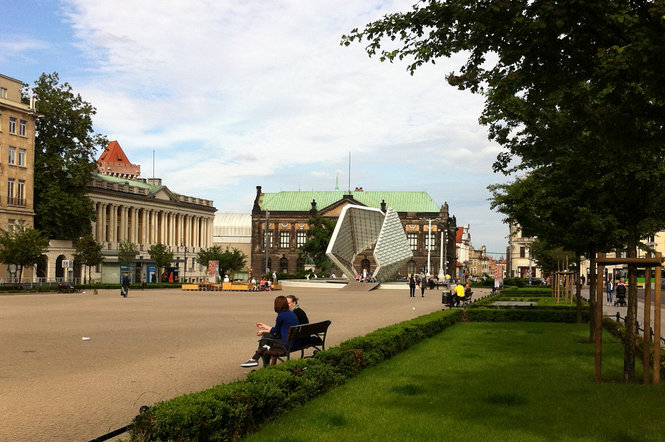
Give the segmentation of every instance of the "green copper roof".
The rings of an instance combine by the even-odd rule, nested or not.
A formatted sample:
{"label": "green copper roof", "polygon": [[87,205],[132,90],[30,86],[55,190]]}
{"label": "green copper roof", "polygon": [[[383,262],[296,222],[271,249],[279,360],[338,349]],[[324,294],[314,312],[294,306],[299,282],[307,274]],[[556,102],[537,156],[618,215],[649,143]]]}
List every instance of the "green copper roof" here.
{"label": "green copper roof", "polygon": [[141,188],[152,189],[158,187],[164,187],[162,186],[157,186],[142,182],[138,181],[129,180],[129,179],[110,176],[107,175],[97,174],[94,178],[103,180],[108,182],[113,183],[123,184],[128,183],[129,185]]}
{"label": "green copper roof", "polygon": [[[312,199],[317,202],[317,210],[321,210],[342,199],[346,191],[284,191],[277,193],[262,193],[259,203],[262,210],[275,211],[310,211]],[[381,202],[385,201],[387,207],[391,207],[398,212],[439,212],[440,208],[426,192],[389,192],[355,191],[351,193],[355,200],[368,207],[381,209]]]}

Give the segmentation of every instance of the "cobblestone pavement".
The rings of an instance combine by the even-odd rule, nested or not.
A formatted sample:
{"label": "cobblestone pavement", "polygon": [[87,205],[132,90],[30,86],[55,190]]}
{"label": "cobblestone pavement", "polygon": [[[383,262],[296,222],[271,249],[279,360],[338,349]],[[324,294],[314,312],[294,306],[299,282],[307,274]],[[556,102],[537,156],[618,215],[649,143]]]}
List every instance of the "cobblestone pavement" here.
{"label": "cobblestone pavement", "polygon": [[187,292],[179,290],[131,290],[128,298],[122,298],[117,290],[101,290],[97,296],[90,292],[75,294],[29,294],[0,296],[0,441],[15,442],[85,442],[128,424],[142,406],[244,377],[248,370],[239,367],[256,349],[255,322],[274,323],[273,300],[276,295],[294,294],[300,298],[300,304],[312,321],[332,319],[327,345],[333,346],[351,337],[362,335],[379,328],[442,309],[440,291],[425,291],[425,297],[409,298],[408,288],[375,290],[366,294],[314,287],[310,288],[293,288],[278,292]]}

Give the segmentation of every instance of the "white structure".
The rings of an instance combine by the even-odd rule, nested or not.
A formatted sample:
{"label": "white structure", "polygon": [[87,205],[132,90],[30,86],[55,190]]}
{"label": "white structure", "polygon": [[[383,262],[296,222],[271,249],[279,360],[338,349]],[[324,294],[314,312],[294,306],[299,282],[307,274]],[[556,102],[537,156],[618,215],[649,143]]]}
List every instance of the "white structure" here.
{"label": "white structure", "polygon": [[517,277],[524,278],[532,276],[537,277],[542,277],[542,271],[531,258],[529,246],[536,239],[532,237],[523,237],[521,229],[518,225],[512,224],[510,228],[509,245],[508,249],[506,277]]}
{"label": "white structure", "polygon": [[249,213],[245,214],[241,213],[217,213],[214,218],[213,233],[213,246],[222,246],[222,250],[226,250],[227,247],[236,248],[244,253],[248,257],[246,270],[242,272],[236,273],[236,278],[241,278],[247,276],[251,258],[252,222],[252,215]]}
{"label": "white structure", "polygon": [[352,264],[359,253],[369,248],[374,247],[373,255],[377,266],[373,277],[380,282],[385,281],[405,263],[411,259],[413,255],[402,224],[396,211],[389,207],[385,214],[379,209],[356,205],[347,205],[342,210],[326,252],[327,256],[335,263],[350,280],[354,280],[358,272]]}

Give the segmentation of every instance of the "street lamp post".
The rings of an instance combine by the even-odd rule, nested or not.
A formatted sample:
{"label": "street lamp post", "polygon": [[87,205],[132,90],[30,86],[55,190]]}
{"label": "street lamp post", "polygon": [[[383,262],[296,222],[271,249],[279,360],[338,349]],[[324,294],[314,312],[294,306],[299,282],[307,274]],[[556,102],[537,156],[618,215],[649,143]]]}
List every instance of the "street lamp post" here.
{"label": "street lamp post", "polygon": [[183,245],[183,243],[181,240],[181,247],[184,247],[184,262],[183,273],[183,277],[182,281],[185,282],[186,282],[186,276],[187,258],[187,247]]}
{"label": "street lamp post", "polygon": [[428,221],[428,236],[427,247],[428,251],[427,272],[427,276],[430,276],[430,264],[432,240],[431,231],[432,226],[432,222],[435,221],[440,220],[440,218],[429,219],[423,218],[419,218],[422,220]]}

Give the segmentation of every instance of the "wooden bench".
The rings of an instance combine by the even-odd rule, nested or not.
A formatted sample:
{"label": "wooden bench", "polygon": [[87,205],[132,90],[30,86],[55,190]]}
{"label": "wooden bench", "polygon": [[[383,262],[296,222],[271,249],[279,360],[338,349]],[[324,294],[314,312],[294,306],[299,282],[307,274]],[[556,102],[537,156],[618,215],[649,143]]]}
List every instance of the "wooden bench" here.
{"label": "wooden bench", "polygon": [[75,287],[68,283],[58,283],[58,290],[57,288],[58,293],[78,293],[79,289],[75,288]]}
{"label": "wooden bench", "polygon": [[[286,340],[286,344],[275,347],[265,351],[263,354],[272,358],[263,357],[263,366],[267,366],[271,358],[275,364],[277,360],[283,362],[285,359],[290,361],[290,354],[297,351],[301,351],[301,358],[311,357],[319,351],[325,350],[325,342],[328,329],[331,323],[331,319],[317,322],[292,326],[289,329]],[[305,339],[310,338],[309,342],[305,342],[298,349],[292,349],[296,341]],[[314,349],[311,356],[305,356],[305,350]]]}

